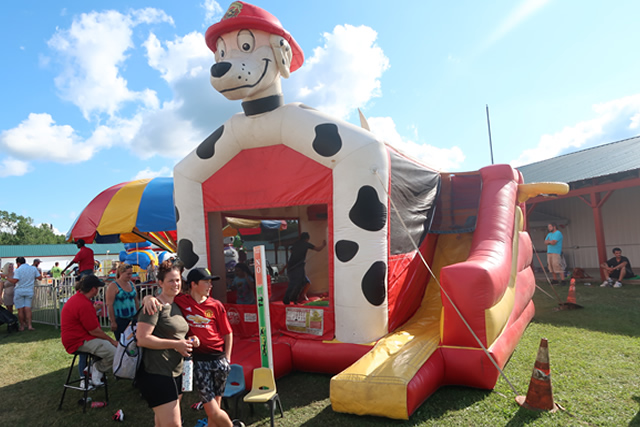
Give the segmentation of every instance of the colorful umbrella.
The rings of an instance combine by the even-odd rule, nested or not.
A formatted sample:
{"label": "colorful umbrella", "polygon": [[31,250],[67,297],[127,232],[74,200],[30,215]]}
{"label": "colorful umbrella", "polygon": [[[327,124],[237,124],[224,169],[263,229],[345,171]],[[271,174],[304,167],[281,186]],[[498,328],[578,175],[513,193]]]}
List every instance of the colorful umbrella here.
{"label": "colorful umbrella", "polygon": [[93,199],[85,208],[72,225],[66,236],[67,241],[76,241],[81,238],[87,243],[107,243],[120,241],[124,243],[141,242],[147,240],[171,252],[176,252],[176,222],[173,195],[173,178],[154,178],[139,180],[118,184],[105,190]]}
{"label": "colorful umbrella", "polygon": [[223,236],[228,237],[237,235],[238,233],[243,236],[247,236],[260,234],[264,230],[283,230],[287,229],[287,222],[284,220],[261,220],[229,217],[225,217],[225,221],[227,224],[223,229]]}

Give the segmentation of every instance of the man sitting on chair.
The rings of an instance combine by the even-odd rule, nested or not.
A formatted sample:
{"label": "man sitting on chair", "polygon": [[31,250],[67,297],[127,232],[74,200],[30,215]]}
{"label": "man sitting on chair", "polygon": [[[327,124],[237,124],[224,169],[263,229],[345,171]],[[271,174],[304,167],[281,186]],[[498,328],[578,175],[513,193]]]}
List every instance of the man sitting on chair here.
{"label": "man sitting on chair", "polygon": [[92,366],[91,381],[94,386],[103,384],[102,379],[103,373],[112,367],[117,342],[103,331],[99,323],[94,305],[91,301],[98,293],[100,287],[106,285],[99,278],[93,275],[89,275],[82,278],[76,286],[77,292],[64,305],[61,315],[61,340],[67,352],[71,355],[77,351],[89,353],[101,359]]}

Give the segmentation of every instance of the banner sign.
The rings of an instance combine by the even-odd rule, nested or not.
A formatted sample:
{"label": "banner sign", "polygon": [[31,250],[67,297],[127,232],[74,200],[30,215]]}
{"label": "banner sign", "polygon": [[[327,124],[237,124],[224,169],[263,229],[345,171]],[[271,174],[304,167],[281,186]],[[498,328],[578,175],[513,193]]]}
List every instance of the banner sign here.
{"label": "banner sign", "polygon": [[266,262],[264,245],[260,245],[253,248],[254,259],[255,277],[258,314],[258,320],[260,344],[260,348],[261,366],[269,368],[273,370],[272,347],[271,334],[271,328],[268,291]]}
{"label": "banner sign", "polygon": [[286,307],[286,327],[288,331],[301,333],[305,333],[319,336],[323,336],[324,322],[324,311],[320,309],[316,309],[296,307]]}

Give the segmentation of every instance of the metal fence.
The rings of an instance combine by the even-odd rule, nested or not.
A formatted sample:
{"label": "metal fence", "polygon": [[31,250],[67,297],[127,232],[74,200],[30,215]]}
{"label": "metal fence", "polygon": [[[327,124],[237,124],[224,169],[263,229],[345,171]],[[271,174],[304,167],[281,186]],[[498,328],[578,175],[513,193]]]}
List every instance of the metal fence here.
{"label": "metal fence", "polygon": [[[77,292],[75,288],[76,282],[75,277],[71,276],[60,280],[52,279],[47,279],[47,284],[34,285],[34,296],[32,302],[32,322],[53,325],[56,327],[60,327],[60,315],[63,307],[67,300]],[[110,328],[110,323],[105,298],[106,286],[100,288],[98,293],[93,300],[97,315],[102,328]],[[135,285],[140,301],[147,295],[155,295],[157,288],[156,284],[146,284],[141,284]]]}

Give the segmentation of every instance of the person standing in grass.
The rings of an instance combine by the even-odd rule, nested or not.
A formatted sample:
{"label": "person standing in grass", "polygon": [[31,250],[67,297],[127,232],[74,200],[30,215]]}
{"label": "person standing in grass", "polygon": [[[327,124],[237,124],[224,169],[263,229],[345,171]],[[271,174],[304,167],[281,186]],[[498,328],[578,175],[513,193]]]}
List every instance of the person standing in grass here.
{"label": "person standing in grass", "polygon": [[123,263],[118,266],[116,273],[116,280],[109,284],[106,291],[106,304],[110,321],[110,328],[114,333],[116,341],[120,341],[120,336],[124,331],[136,314],[139,306],[139,301],[136,290],[131,280],[133,273],[133,266]]}
{"label": "person standing in grass", "polygon": [[[233,340],[232,329],[229,323],[223,304],[210,296],[212,285],[212,280],[219,280],[219,276],[213,276],[206,268],[195,268],[190,271],[187,276],[186,292],[176,296],[175,303],[179,306],[189,325],[190,332],[194,337],[194,349],[193,353],[194,369],[194,384],[200,395],[203,406],[208,418],[208,426],[245,426],[240,420],[231,420],[228,415],[221,407],[221,402],[230,368],[230,363]],[[151,312],[157,309],[157,298],[148,296],[143,299],[145,310]]]}
{"label": "person standing in grass", "polygon": [[180,402],[182,395],[182,380],[183,358],[191,355],[193,344],[191,340],[186,338],[189,327],[178,306],[174,301],[181,289],[181,278],[179,268],[167,261],[160,266],[157,277],[159,286],[162,292],[157,298],[161,307],[152,314],[141,312],[138,316],[137,331],[136,335],[139,346],[144,348],[142,364],[137,377],[137,382],[143,396],[153,410],[156,427],[180,427],[182,423],[181,419]]}
{"label": "person standing in grass", "polygon": [[34,293],[34,287],[36,280],[42,280],[41,274],[36,267],[28,265],[24,257],[16,257],[16,264],[17,266],[12,279],[6,279],[15,285],[14,296],[14,303],[18,311],[18,316],[20,324],[19,331],[23,331],[26,326],[30,330],[34,330],[32,323],[32,316],[31,305]]}
{"label": "person standing in grass", "polygon": [[10,262],[3,265],[0,275],[0,304],[4,304],[9,312],[13,314],[14,298],[14,294],[15,286],[9,279],[13,278],[14,270],[14,264]]}
{"label": "person standing in grass", "polygon": [[59,267],[59,262],[55,262],[54,266],[50,271],[50,273],[54,281],[54,284],[59,284],[62,278],[62,270],[60,266]]}
{"label": "person standing in grass", "polygon": [[563,241],[563,234],[557,229],[557,225],[554,223],[548,223],[548,233],[545,239],[545,244],[547,247],[547,265],[549,270],[553,276],[552,284],[558,284],[556,273],[558,274],[561,282],[564,281],[564,269],[563,269],[561,257]]}
{"label": "person standing in grass", "polygon": [[[601,287],[611,287],[618,288],[622,287],[621,280],[630,278],[635,276],[631,268],[631,264],[627,257],[622,256],[621,248],[615,247],[612,251],[615,256],[604,263],[600,264],[606,280],[601,284]],[[614,285],[613,279],[616,280]]]}

